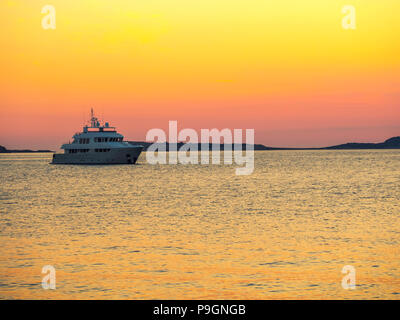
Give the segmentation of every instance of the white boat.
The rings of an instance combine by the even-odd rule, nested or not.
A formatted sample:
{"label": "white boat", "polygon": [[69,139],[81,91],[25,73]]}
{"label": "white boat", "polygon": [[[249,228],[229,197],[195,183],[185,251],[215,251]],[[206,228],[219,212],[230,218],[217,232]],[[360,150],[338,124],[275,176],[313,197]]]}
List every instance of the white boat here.
{"label": "white boat", "polygon": [[123,136],[117,132],[115,127],[111,127],[107,122],[102,125],[98,119],[94,116],[93,109],[91,109],[91,115],[90,126],[86,125],[83,127],[83,131],[75,134],[72,143],[64,144],[60,148],[64,150],[64,153],[57,153],[53,154],[52,164],[135,164],[143,148],[143,145],[135,145],[123,140]]}

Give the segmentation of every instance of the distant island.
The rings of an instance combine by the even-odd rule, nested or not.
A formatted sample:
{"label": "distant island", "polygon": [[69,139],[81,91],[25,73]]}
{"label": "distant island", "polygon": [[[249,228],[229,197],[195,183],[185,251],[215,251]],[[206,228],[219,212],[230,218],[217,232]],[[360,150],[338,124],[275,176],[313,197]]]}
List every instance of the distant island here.
{"label": "distant island", "polygon": [[[386,141],[379,143],[349,143],[338,145],[326,147],[318,148],[293,148],[275,147],[271,147],[265,146],[261,144],[254,144],[254,150],[341,150],[364,149],[400,149],[400,136],[387,139]],[[0,146],[0,153],[50,153],[55,152],[50,150],[9,150],[2,146]],[[144,152],[152,143],[148,142],[134,141],[129,141],[129,143],[134,144],[139,144],[144,146]],[[180,141],[177,145],[178,150],[184,143]],[[166,150],[169,151],[169,143],[166,143]],[[212,150],[212,144],[208,145],[209,150]],[[201,150],[201,145],[199,142],[198,146],[198,150]],[[223,150],[223,144],[221,144],[219,149]],[[241,148],[245,149],[245,144],[243,144]]]}
{"label": "distant island", "polygon": [[[334,149],[332,150],[362,149],[400,149],[400,137],[393,137],[381,143],[349,143],[333,146],[318,148],[293,148],[275,147],[271,147],[265,146],[261,144],[254,144],[254,150],[329,150]],[[144,146],[144,152],[152,143],[147,142],[133,141],[129,141],[129,143],[134,144],[140,144]],[[185,143],[180,142],[176,144],[178,150]],[[167,142],[166,146],[166,150],[169,151],[169,143]],[[212,150],[212,144],[208,145],[209,150]],[[201,145],[199,142],[198,146],[198,150],[201,150]],[[245,149],[245,144],[243,144],[241,148]],[[223,144],[221,144],[221,150],[223,150]]]}
{"label": "distant island", "polygon": [[9,150],[6,148],[0,145],[0,153],[51,153],[55,151],[47,150],[30,150],[26,149],[22,150]]}
{"label": "distant island", "polygon": [[328,147],[323,149],[399,149],[400,147],[400,137],[393,137],[381,143],[348,143],[335,146]]}

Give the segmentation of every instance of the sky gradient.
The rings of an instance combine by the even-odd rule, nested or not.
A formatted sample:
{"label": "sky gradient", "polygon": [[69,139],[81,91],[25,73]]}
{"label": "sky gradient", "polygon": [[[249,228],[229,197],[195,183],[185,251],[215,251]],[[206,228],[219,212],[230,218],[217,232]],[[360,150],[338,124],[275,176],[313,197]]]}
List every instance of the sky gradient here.
{"label": "sky gradient", "polygon": [[[378,142],[400,134],[400,1],[396,0],[278,0],[167,0],[128,1],[124,0],[36,1],[0,0],[0,144],[10,148],[49,148],[55,150],[81,128],[92,107],[130,140],[144,140],[147,131],[153,128],[168,128],[168,120],[178,120],[178,128],[254,128],[256,142],[271,146],[316,147],[349,142]],[[356,9],[356,30],[343,30],[341,7],[351,3]],[[43,30],[41,9],[48,3],[56,8],[56,30]]]}

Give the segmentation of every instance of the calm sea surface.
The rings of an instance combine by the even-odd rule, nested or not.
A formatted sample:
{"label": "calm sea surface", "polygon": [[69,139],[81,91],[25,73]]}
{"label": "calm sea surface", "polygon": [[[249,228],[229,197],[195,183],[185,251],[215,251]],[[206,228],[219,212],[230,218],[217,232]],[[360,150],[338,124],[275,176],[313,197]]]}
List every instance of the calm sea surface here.
{"label": "calm sea surface", "polygon": [[[150,165],[145,162],[145,154],[141,155],[138,165],[94,166],[49,165],[51,154],[0,154],[0,298],[153,299],[197,299],[374,298],[400,299],[400,151],[382,151],[260,151],[255,153],[255,172],[249,176],[235,176],[235,165]],[[47,264],[56,268],[56,290],[42,289],[42,268]],[[342,267],[351,264],[356,270],[356,290],[342,289]]]}

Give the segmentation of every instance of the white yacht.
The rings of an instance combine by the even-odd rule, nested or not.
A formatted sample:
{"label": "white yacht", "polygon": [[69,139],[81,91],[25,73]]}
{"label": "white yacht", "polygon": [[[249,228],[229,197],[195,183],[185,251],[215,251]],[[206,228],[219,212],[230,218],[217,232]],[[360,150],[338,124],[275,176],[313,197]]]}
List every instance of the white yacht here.
{"label": "white yacht", "polygon": [[141,145],[134,145],[124,141],[122,135],[116,132],[116,128],[110,126],[107,122],[103,124],[94,116],[93,109],[91,109],[91,115],[90,126],[86,125],[83,128],[83,132],[76,133],[73,137],[72,143],[64,144],[60,148],[64,150],[64,153],[59,153],[53,154],[52,164],[135,164],[143,148]]}

